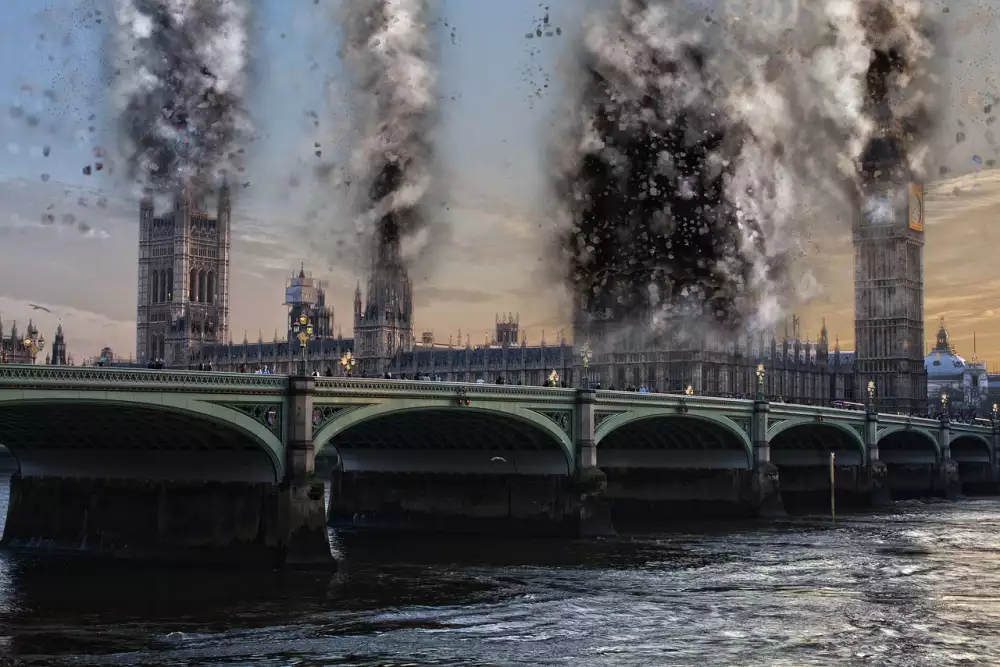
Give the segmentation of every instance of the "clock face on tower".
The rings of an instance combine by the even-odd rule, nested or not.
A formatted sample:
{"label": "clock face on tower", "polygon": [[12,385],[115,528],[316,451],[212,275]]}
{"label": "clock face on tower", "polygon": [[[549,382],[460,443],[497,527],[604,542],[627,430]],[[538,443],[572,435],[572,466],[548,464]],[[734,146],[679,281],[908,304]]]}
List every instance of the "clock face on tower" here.
{"label": "clock face on tower", "polygon": [[909,227],[914,230],[922,231],[924,227],[924,215],[922,191],[922,187],[918,185],[910,185],[909,210]]}
{"label": "clock face on tower", "polygon": [[869,196],[863,203],[863,215],[868,224],[873,225],[885,225],[893,223],[893,209],[890,195],[886,192],[877,192]]}

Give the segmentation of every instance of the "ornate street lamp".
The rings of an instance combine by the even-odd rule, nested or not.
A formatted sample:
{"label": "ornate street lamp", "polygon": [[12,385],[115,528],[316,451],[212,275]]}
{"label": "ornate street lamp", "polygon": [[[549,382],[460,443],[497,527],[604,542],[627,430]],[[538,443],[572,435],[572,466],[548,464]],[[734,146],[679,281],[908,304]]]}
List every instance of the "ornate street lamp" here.
{"label": "ornate street lamp", "polygon": [[300,364],[299,376],[306,376],[306,350],[308,341],[314,338],[313,327],[308,317],[303,312],[293,324],[292,330],[299,342],[301,355]]}
{"label": "ornate street lamp", "polygon": [[346,377],[352,377],[352,371],[356,363],[356,361],[353,356],[351,352],[347,352],[340,360],[340,364],[344,371]]}
{"label": "ornate street lamp", "polygon": [[33,332],[30,336],[25,338],[22,342],[26,350],[29,352],[32,364],[35,364],[37,354],[44,349],[45,345],[44,337],[38,337],[36,333]]}
{"label": "ornate street lamp", "polygon": [[549,375],[548,379],[549,381],[549,386],[554,387],[558,387],[559,383],[559,376],[557,372],[553,369]]}
{"label": "ornate street lamp", "polygon": [[943,390],[940,399],[942,407],[942,417],[948,416],[948,396],[945,390]]}
{"label": "ornate street lamp", "polygon": [[874,380],[869,380],[867,384],[868,405],[868,409],[874,411],[874,401],[876,388]]}
{"label": "ornate street lamp", "polygon": [[994,424],[996,424],[998,420],[998,406],[999,408],[998,403],[993,403],[992,408],[992,417]]}
{"label": "ornate street lamp", "polygon": [[755,372],[757,379],[757,400],[762,402],[765,398],[765,394],[764,390],[765,382],[765,368],[763,364],[759,363]]}
{"label": "ornate street lamp", "polygon": [[593,353],[588,341],[583,346],[580,352],[584,371],[583,386],[584,389],[589,389],[589,364],[593,356]]}
{"label": "ornate street lamp", "polygon": [[689,384],[686,388],[684,393],[689,396],[694,395],[694,391],[692,385]]}

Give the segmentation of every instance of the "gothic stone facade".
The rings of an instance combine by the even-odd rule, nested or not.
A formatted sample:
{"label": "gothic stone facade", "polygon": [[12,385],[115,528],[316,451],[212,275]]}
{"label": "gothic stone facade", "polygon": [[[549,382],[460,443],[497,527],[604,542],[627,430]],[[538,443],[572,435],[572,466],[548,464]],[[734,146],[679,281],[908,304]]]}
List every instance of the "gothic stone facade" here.
{"label": "gothic stone facade", "polygon": [[924,233],[924,194],[922,185],[912,182],[902,138],[902,130],[884,105],[875,108],[876,130],[862,157],[863,204],[855,216],[853,232],[855,277],[855,332],[858,393],[864,395],[869,381],[874,381],[876,405],[880,411],[909,413],[925,411],[927,402],[927,375],[924,364],[923,261]]}
{"label": "gothic stone facade", "polygon": [[[569,386],[598,385],[605,389],[683,392],[689,387],[698,395],[753,396],[757,389],[756,369],[759,363],[766,367],[764,392],[775,400],[822,405],[834,399],[857,400],[852,353],[830,352],[825,326],[818,344],[801,340],[797,333],[780,341],[759,337],[725,345],[700,342],[698,346],[669,349],[662,345],[625,344],[621,349],[595,355],[585,371],[580,351],[563,340],[553,345],[527,345],[514,318],[497,319],[494,340],[476,347],[469,341],[435,345],[430,334],[423,335],[419,344],[414,338],[412,286],[397,249],[391,245],[375,249],[364,300],[359,284],[354,297],[354,338],[322,336],[306,343],[306,373],[345,375],[341,360],[349,351],[357,361],[352,374],[357,377],[381,377],[388,373],[398,378],[422,378],[446,381],[543,385],[555,371],[559,382]],[[212,370],[250,372],[266,369],[272,373],[291,374],[298,372],[301,350],[297,340],[278,340],[277,333],[272,341],[243,342],[239,345],[218,343],[201,345],[185,358],[186,365],[211,364]],[[302,299],[285,299],[292,313]]]}
{"label": "gothic stone facade", "polygon": [[360,285],[356,289],[354,301],[354,335],[357,348],[354,354],[357,358],[357,374],[377,377],[389,371],[392,359],[411,352],[414,344],[412,287],[407,271],[400,258],[400,251],[397,242],[374,249],[372,265],[367,287],[367,298],[363,303]]}
{"label": "gothic stone facade", "polygon": [[[596,355],[585,371],[579,349],[563,341],[554,345],[496,344],[478,346],[413,344],[409,350],[380,358],[371,371],[355,367],[354,376],[380,377],[386,373],[407,378],[424,377],[443,381],[492,383],[501,380],[508,384],[543,385],[554,371],[569,386],[598,385],[606,389],[635,389],[679,393],[690,387],[698,395],[753,396],[757,389],[756,369],[759,363],[766,367],[764,391],[770,398],[794,403],[828,405],[831,400],[863,401],[855,392],[853,352],[828,351],[824,336],[818,344],[796,339],[746,341],[726,347],[669,351],[635,350]],[[273,373],[296,374],[301,353],[298,343],[277,340],[205,347],[201,352],[201,363],[211,363],[214,371],[253,372],[266,367]],[[331,338],[310,341],[306,350],[306,372],[342,376],[346,373],[340,361],[348,351],[356,355],[355,339]]]}
{"label": "gothic stone facade", "polygon": [[228,339],[230,250],[231,236],[231,200],[228,186],[223,185],[218,196],[217,216],[213,218],[203,211],[190,190],[184,189],[175,197],[173,210],[160,217],[155,217],[152,198],[144,198],[140,206],[139,273],[137,321],[137,361],[162,360],[171,367],[188,367],[203,346],[224,343]]}

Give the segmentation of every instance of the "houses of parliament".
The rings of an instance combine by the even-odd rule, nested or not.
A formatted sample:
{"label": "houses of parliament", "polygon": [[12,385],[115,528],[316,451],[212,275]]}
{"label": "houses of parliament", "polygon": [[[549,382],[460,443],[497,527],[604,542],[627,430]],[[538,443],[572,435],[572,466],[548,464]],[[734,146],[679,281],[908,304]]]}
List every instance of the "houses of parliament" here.
{"label": "houses of parliament", "polygon": [[[928,409],[927,372],[925,368],[923,294],[924,201],[922,185],[912,182],[900,129],[887,112],[879,114],[877,99],[871,111],[877,127],[860,160],[863,191],[853,225],[856,350],[844,351],[832,342],[824,323],[817,341],[803,340],[797,319],[781,337],[754,335],[732,340],[683,344],[632,335],[616,349],[589,348],[605,339],[594,327],[608,327],[581,314],[575,319],[573,344],[562,338],[529,346],[516,316],[497,316],[493,336],[479,344],[460,339],[436,340],[430,331],[415,335],[412,284],[396,247],[374,247],[364,293],[359,280],[353,303],[353,337],[340,337],[323,284],[301,269],[287,281],[288,330],[282,339],[233,342],[229,328],[231,204],[228,186],[218,193],[214,218],[203,204],[182,191],[170,211],[156,217],[150,199],[140,204],[139,267],[136,353],[138,360],[172,367],[254,372],[295,373],[302,353],[294,329],[302,314],[311,322],[313,338],[305,341],[306,372],[334,375],[439,379],[446,381],[581,385],[729,396],[753,396],[757,390],[756,368],[765,367],[765,393],[773,399],[806,404],[827,404],[832,400],[865,401],[869,380],[874,382],[878,410],[923,415]],[[356,366],[341,364],[348,352]]]}
{"label": "houses of parliament", "polygon": [[[855,351],[842,351],[823,326],[817,341],[803,339],[797,318],[783,336],[747,336],[742,339],[676,347],[633,338],[619,349],[594,349],[584,365],[584,348],[590,349],[588,325],[577,322],[573,344],[563,338],[529,346],[516,315],[497,316],[493,336],[481,343],[451,339],[439,342],[430,331],[415,335],[412,283],[396,249],[374,251],[364,292],[359,282],[353,300],[353,337],[339,336],[324,284],[301,268],[288,279],[285,291],[289,330],[279,339],[234,342],[229,334],[230,192],[225,186],[219,193],[214,217],[188,195],[178,195],[172,209],[157,218],[148,199],[140,205],[139,274],[136,357],[143,362],[162,362],[166,367],[238,372],[297,373],[302,351],[293,329],[301,314],[311,322],[313,337],[305,342],[306,372],[338,376],[420,378],[453,381],[540,385],[552,380],[568,386],[589,386],[726,396],[753,396],[757,389],[756,366],[766,367],[764,392],[772,399],[805,404],[828,404],[831,400],[864,401],[869,379],[877,386],[875,399],[880,410],[916,414],[928,411],[927,382],[923,352],[923,190],[917,183],[882,181],[886,158],[897,155],[886,127],[883,141],[873,141],[864,164],[870,179],[871,205],[859,212],[853,230],[855,253]],[[342,364],[348,352],[356,366]]]}
{"label": "houses of parliament", "polygon": [[[218,193],[214,215],[186,191],[177,195],[172,210],[155,216],[151,199],[140,202],[139,264],[136,359],[176,368],[210,368],[221,371],[296,373],[302,349],[292,330],[302,314],[311,322],[313,337],[305,342],[306,371],[325,375],[384,376],[539,385],[552,380],[572,386],[582,385],[715,395],[752,396],[757,391],[756,367],[765,365],[765,393],[774,399],[807,404],[828,404],[831,400],[864,401],[869,380],[874,381],[879,410],[922,415],[928,408],[924,347],[923,280],[924,206],[922,186],[911,182],[897,129],[888,120],[879,125],[862,158],[863,202],[853,223],[856,351],[844,351],[832,342],[824,323],[817,341],[803,340],[797,319],[781,337],[755,335],[736,340],[680,345],[657,343],[634,336],[619,349],[595,349],[583,359],[591,340],[599,341],[584,316],[576,319],[573,344],[563,338],[529,346],[516,316],[497,316],[493,336],[481,343],[451,339],[439,342],[430,331],[415,335],[412,284],[396,248],[374,248],[365,291],[358,282],[353,304],[353,337],[340,337],[323,283],[300,269],[285,284],[288,330],[282,339],[234,342],[230,336],[229,303],[231,228],[231,193],[225,184]],[[349,352],[356,366],[340,363]]]}

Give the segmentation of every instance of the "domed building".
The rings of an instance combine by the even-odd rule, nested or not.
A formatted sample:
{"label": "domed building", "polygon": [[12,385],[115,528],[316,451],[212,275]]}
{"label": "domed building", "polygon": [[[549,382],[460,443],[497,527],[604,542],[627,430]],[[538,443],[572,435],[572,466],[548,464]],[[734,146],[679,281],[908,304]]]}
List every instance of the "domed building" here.
{"label": "domed building", "polygon": [[989,382],[986,363],[978,360],[974,350],[972,361],[967,360],[956,352],[950,342],[950,338],[942,317],[941,326],[938,332],[935,346],[925,358],[924,362],[928,378],[928,402],[931,415],[941,412],[941,396],[947,393],[951,414],[964,413],[969,416],[974,411],[980,410],[982,403],[987,400]]}

